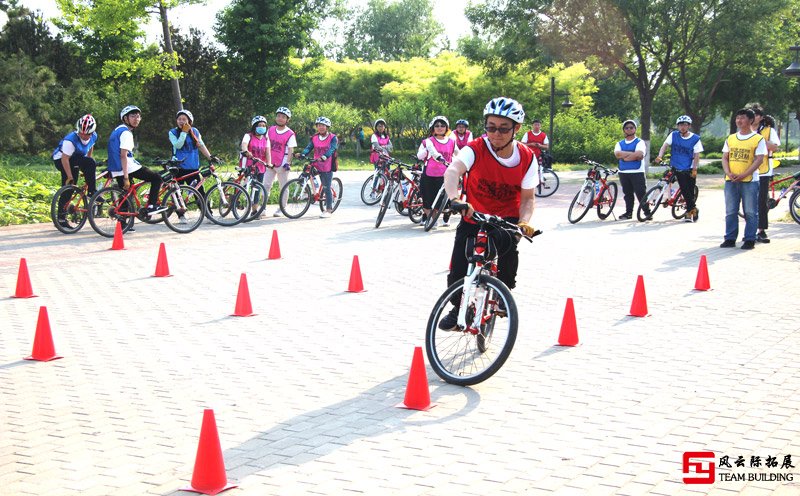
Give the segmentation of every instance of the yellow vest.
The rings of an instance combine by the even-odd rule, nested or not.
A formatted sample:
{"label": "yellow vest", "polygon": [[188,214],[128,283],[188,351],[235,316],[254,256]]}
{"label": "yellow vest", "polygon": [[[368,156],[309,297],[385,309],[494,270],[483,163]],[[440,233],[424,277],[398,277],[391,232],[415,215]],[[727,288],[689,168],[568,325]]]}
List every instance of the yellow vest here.
{"label": "yellow vest", "polygon": [[[732,173],[739,175],[745,172],[752,164],[755,158],[755,151],[763,137],[756,133],[744,140],[739,139],[737,134],[733,134],[728,137],[727,141],[729,157],[729,168]],[[742,182],[748,182],[752,181],[752,174],[748,177],[742,179]],[[727,175],[725,179],[730,179]]]}
{"label": "yellow vest", "polygon": [[[760,174],[767,173],[769,169],[769,157],[771,154],[768,150],[767,156],[765,156],[763,161],[761,165],[759,166],[758,171]],[[766,143],[769,143],[770,133],[771,135],[771,129],[769,126],[765,126],[761,131],[760,134],[764,139]]]}

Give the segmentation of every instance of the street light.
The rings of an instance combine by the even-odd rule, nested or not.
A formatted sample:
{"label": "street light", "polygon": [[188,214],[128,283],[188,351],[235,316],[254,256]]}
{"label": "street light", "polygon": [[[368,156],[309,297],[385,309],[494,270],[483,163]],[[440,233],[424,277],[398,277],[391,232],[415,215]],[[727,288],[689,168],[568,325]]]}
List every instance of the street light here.
{"label": "street light", "polygon": [[[795,53],[794,60],[790,65],[790,66],[782,71],[785,76],[790,77],[800,77],[800,46],[793,46],[788,48]],[[800,120],[800,112],[799,112],[794,115]],[[788,122],[787,124],[787,145],[788,143]],[[798,153],[798,158],[800,158],[800,147]]]}
{"label": "street light", "polygon": [[565,100],[561,103],[561,107],[568,108],[574,105],[569,99],[569,91],[562,91],[556,92],[555,87],[555,77],[551,77],[550,86],[550,104],[549,127],[550,149],[550,153],[553,154],[554,141],[553,130],[554,126],[555,104],[555,96],[565,96]]}

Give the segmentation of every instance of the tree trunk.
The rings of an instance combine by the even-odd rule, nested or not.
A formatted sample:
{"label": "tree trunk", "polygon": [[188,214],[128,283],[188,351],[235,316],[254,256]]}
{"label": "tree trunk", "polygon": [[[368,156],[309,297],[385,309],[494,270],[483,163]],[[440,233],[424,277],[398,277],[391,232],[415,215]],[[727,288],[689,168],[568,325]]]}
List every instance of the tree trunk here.
{"label": "tree trunk", "polygon": [[653,99],[654,99],[655,93],[642,88],[640,88],[639,93],[641,109],[640,138],[645,142],[646,152],[644,158],[645,167],[646,171],[649,170],[650,158],[651,124]]}
{"label": "tree trunk", "polygon": [[[166,53],[172,56],[174,52],[172,45],[166,6],[163,1],[159,1],[159,9],[163,33],[165,49]],[[183,105],[179,82],[180,81],[176,78],[171,79],[171,83],[173,102],[177,111],[183,109]],[[177,70],[177,68],[173,62],[171,69]]]}

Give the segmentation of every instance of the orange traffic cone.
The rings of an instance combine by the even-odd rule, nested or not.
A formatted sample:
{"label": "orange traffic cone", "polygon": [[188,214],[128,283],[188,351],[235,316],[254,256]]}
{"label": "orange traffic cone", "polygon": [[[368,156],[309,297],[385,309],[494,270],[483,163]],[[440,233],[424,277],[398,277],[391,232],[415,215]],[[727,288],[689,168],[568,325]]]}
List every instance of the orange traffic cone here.
{"label": "orange traffic cone", "polygon": [[568,298],[566,304],[565,311],[562,322],[557,345],[560,346],[575,346],[579,344],[576,320],[573,301],[573,298]]}
{"label": "orange traffic cone", "polygon": [[215,495],[237,486],[233,484],[228,484],[221,447],[213,410],[205,408],[193,474],[190,486],[179,489],[209,495]]}
{"label": "orange traffic cone", "polygon": [[62,358],[61,356],[57,356],[55,352],[50,326],[47,310],[45,306],[41,306],[38,317],[36,330],[32,353],[30,357],[25,357],[25,360],[45,361],[49,361]]}
{"label": "orange traffic cone", "polygon": [[31,283],[25,258],[21,258],[20,261],[18,273],[18,277],[15,294],[11,297],[18,298],[28,298],[37,297],[33,293]]}
{"label": "orange traffic cone", "polygon": [[153,277],[169,277],[171,276],[166,255],[165,244],[160,242],[156,268]]}
{"label": "orange traffic cone", "polygon": [[643,276],[639,275],[637,281],[634,295],[631,306],[629,315],[637,317],[644,317],[648,315],[648,312],[646,298]]}
{"label": "orange traffic cone", "polygon": [[235,310],[232,316],[246,317],[256,315],[253,312],[249,292],[247,281],[246,274],[242,273],[240,279]]}
{"label": "orange traffic cone", "polygon": [[698,291],[708,291],[710,288],[710,283],[709,279],[707,263],[707,259],[705,255],[702,255],[700,261],[694,289]]}
{"label": "orange traffic cone", "polygon": [[409,409],[426,411],[437,405],[431,404],[428,381],[421,347],[415,347],[413,358],[405,395],[403,403],[397,405],[397,407]]}
{"label": "orange traffic cone", "polygon": [[124,243],[122,230],[122,226],[120,222],[117,222],[116,225],[114,237],[113,241],[112,246],[109,250],[124,250]]}
{"label": "orange traffic cone", "polygon": [[347,292],[363,292],[365,291],[362,279],[358,257],[356,254],[353,259],[348,289],[347,288]]}
{"label": "orange traffic cone", "polygon": [[281,258],[280,248],[278,238],[277,231],[273,230],[270,248],[268,256],[268,260],[273,260]]}

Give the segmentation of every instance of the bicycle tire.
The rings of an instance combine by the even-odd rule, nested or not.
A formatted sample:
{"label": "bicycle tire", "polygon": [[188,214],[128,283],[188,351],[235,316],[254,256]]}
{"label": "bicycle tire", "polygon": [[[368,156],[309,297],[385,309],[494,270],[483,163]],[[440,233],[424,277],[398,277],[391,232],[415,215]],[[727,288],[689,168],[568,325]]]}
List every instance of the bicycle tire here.
{"label": "bicycle tire", "polygon": [[553,195],[557,190],[560,184],[559,176],[551,169],[546,168],[542,170],[542,183],[535,188],[535,196],[544,198]]}
{"label": "bicycle tire", "polygon": [[117,222],[122,223],[122,233],[127,232],[134,223],[134,216],[120,216],[116,212],[126,212],[133,213],[135,210],[132,199],[120,188],[112,186],[98,190],[90,201],[88,217],[90,224],[95,231],[102,236],[110,238],[114,238]]}
{"label": "bicycle tire", "polygon": [[[373,173],[364,182],[361,189],[361,199],[364,204],[370,206],[376,205],[380,200],[382,192],[386,185],[387,179],[385,174],[378,173]],[[376,174],[378,175],[378,182],[373,189],[373,184],[375,181]]]}
{"label": "bicycle tire", "polygon": [[395,191],[393,201],[395,209],[398,214],[402,215],[407,216],[408,214],[407,210],[404,204],[405,199],[403,194],[402,183]]}
{"label": "bicycle tire", "polygon": [[443,184],[439,190],[432,204],[432,208],[424,225],[424,231],[427,232],[431,230],[435,225],[441,212],[446,205],[447,199]]}
{"label": "bicycle tire", "polygon": [[684,218],[687,212],[685,199],[684,198],[682,192],[678,194],[678,195],[672,205],[671,209],[671,213],[674,219],[680,219]]}
{"label": "bicycle tire", "polygon": [[[74,185],[63,185],[55,194],[51,202],[51,218],[54,225],[59,231],[65,234],[72,234],[78,232],[86,223],[88,216],[88,200],[82,188]],[[58,211],[63,197],[64,207],[62,212]]]}
{"label": "bicycle tire", "polygon": [[800,224],[800,188],[797,188],[790,198],[789,203],[789,211],[791,216],[796,223]]}
{"label": "bicycle tire", "polygon": [[[252,179],[245,188],[251,201],[251,210],[249,215],[244,218],[243,222],[251,222],[251,221],[259,218],[266,208],[269,198],[267,188],[260,182]],[[258,201],[254,200],[258,195]]]}
{"label": "bicycle tire", "polygon": [[422,206],[422,202],[420,193],[419,189],[415,188],[409,196],[408,203],[408,216],[412,223],[418,224],[422,218],[423,211]]}
{"label": "bicycle tire", "polygon": [[313,199],[313,194],[308,185],[301,178],[296,178],[287,182],[281,190],[279,206],[282,212],[287,218],[294,219],[302,217],[308,210]]}
{"label": "bicycle tire", "polygon": [[[606,189],[601,193],[601,197],[598,201],[597,207],[597,214],[600,219],[604,220],[610,216],[616,203],[618,188],[616,183],[612,181],[606,183]],[[603,211],[605,206],[609,206],[607,212]]]}
{"label": "bicycle tire", "polygon": [[[177,190],[168,190],[162,198],[161,205],[168,208],[163,214],[164,223],[173,231],[182,234],[187,234],[192,232],[200,226],[205,216],[205,200],[197,189],[186,185],[178,185]],[[180,195],[180,202],[177,201],[176,195]]]}
{"label": "bicycle tire", "polygon": [[588,212],[593,205],[594,201],[594,183],[592,182],[585,181],[582,187],[575,196],[572,201],[568,210],[568,219],[571,224],[574,224],[580,221]]}
{"label": "bicycle tire", "polygon": [[[334,199],[332,205],[332,212],[335,212],[341,202],[343,191],[343,187],[342,183],[340,179],[333,177],[332,180],[331,187]],[[325,209],[325,200],[324,193],[321,193],[319,201],[319,208],[322,213]]]}
{"label": "bicycle tire", "polygon": [[378,228],[381,224],[388,209],[391,199],[393,192],[394,186],[394,182],[391,180],[385,189],[382,194],[380,207],[375,223],[375,228]]}
{"label": "bicycle tire", "polygon": [[647,221],[647,217],[644,212],[643,206],[648,205],[651,213],[651,218],[661,205],[660,201],[663,190],[663,186],[655,185],[646,192],[644,199],[645,200],[644,204],[640,203],[637,209],[637,219],[641,222]]}
{"label": "bicycle tire", "polygon": [[208,219],[215,224],[228,227],[236,225],[244,221],[251,211],[251,200],[245,189],[237,183],[229,181],[216,184],[207,191],[205,197],[205,214]]}
{"label": "bicycle tire", "polygon": [[[508,359],[515,343],[518,327],[518,317],[517,308],[510,291],[501,280],[483,273],[477,280],[477,288],[487,292],[489,296],[496,294],[499,299],[492,303],[492,299],[488,297],[484,300],[481,315],[487,322],[496,316],[494,312],[501,300],[505,305],[507,315],[501,319],[492,320],[491,334],[483,340],[482,351],[478,348],[477,334],[486,332],[485,324],[476,332],[468,330],[459,330],[443,331],[438,328],[438,322],[454,295],[462,293],[464,279],[454,283],[439,297],[430,315],[426,329],[425,346],[430,366],[438,376],[448,383],[464,386],[470,386],[484,381],[496,373]],[[475,302],[481,299],[477,290],[471,304],[471,311],[475,312]],[[498,326],[505,321],[506,326]]]}

